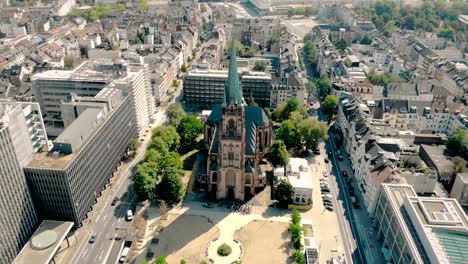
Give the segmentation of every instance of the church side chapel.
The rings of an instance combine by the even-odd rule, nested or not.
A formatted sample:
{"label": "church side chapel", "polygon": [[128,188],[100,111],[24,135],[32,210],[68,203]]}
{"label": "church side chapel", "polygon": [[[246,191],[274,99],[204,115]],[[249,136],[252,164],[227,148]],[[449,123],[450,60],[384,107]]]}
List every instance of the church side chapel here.
{"label": "church side chapel", "polygon": [[[236,47],[232,44],[229,66],[229,72],[228,81],[224,93],[224,103],[219,106],[215,106],[205,125],[204,143],[208,151],[206,163],[206,178],[199,177],[199,182],[207,184],[208,191],[216,194],[216,199],[234,199],[243,200],[253,196],[267,185],[266,173],[260,164],[272,143],[272,123],[260,106],[246,105],[242,94],[239,79],[236,56]],[[231,43],[236,43],[235,38]]]}

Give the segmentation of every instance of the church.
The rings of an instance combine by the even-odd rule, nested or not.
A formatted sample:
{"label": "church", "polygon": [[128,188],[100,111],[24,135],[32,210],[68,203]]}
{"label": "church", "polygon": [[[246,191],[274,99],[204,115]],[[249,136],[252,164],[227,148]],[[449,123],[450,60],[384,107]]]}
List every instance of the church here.
{"label": "church", "polygon": [[254,105],[246,105],[240,85],[236,57],[236,47],[232,44],[229,66],[229,72],[227,84],[224,91],[224,104],[214,107],[206,122],[204,134],[204,142],[208,151],[206,163],[206,178],[201,182],[206,182],[209,192],[215,192],[217,199],[234,199],[243,200],[254,195],[257,190],[262,189],[267,185],[266,173],[260,169],[260,164],[272,143],[272,123],[261,107]]}

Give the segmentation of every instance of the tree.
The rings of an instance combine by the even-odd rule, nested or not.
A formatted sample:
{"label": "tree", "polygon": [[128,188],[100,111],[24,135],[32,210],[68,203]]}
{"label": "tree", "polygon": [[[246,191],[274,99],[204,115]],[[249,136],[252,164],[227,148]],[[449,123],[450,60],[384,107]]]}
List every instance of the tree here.
{"label": "tree", "polygon": [[299,132],[301,136],[302,141],[306,148],[307,149],[313,149],[317,147],[319,142],[328,138],[327,131],[327,126],[325,122],[318,121],[318,119],[312,117],[307,119],[302,122],[299,128]]}
{"label": "tree", "polygon": [[279,165],[284,166],[289,162],[289,154],[285,145],[283,141],[279,140],[280,141],[275,141],[270,148],[270,149],[268,153],[268,158],[269,160],[275,167]]}
{"label": "tree", "polygon": [[465,129],[458,129],[449,137],[446,144],[448,152],[453,156],[461,156],[466,155],[466,150],[468,146],[468,137],[467,130]]}
{"label": "tree", "polygon": [[284,120],[281,125],[276,131],[276,138],[283,141],[285,145],[288,149],[298,146],[300,143],[300,136],[297,130],[297,128],[295,124],[290,120]]}
{"label": "tree", "polygon": [[254,69],[253,67],[254,71],[265,71],[267,64],[267,62],[265,61],[256,61],[255,64]]}
{"label": "tree", "polygon": [[203,4],[200,4],[200,9],[201,13],[205,13],[207,11],[207,7],[205,3],[201,3]]}
{"label": "tree", "polygon": [[316,95],[316,92],[317,88],[314,82],[309,81],[308,83],[307,81],[305,85],[309,96],[310,97]]}
{"label": "tree", "polygon": [[337,113],[338,107],[338,99],[336,96],[332,95],[328,95],[325,99],[323,103],[322,102],[322,107],[324,112],[329,118],[331,121],[332,116]]}
{"label": "tree", "polygon": [[[236,41],[236,51],[238,56],[240,56],[242,51],[246,48],[244,46],[240,41]],[[231,55],[230,54],[232,53],[230,53],[232,45],[232,41],[230,39],[227,43],[227,54]]]}
{"label": "tree", "polygon": [[159,256],[158,259],[153,263],[158,264],[168,264],[168,263],[165,256]]}
{"label": "tree", "polygon": [[184,73],[186,73],[188,70],[188,68],[184,63],[181,67],[180,71]]}
{"label": "tree", "polygon": [[317,80],[316,85],[318,93],[318,95],[322,98],[328,95],[330,92],[331,83],[327,75],[325,74],[324,74]]}
{"label": "tree", "polygon": [[288,204],[292,203],[292,196],[294,192],[292,185],[287,181],[285,180],[281,180],[276,188],[275,193],[274,191],[275,197],[275,198],[278,202],[279,206],[283,207],[287,207],[289,205]]}
{"label": "tree", "polygon": [[177,104],[173,104],[168,107],[167,114],[167,123],[171,126],[177,127],[177,126],[182,118],[182,117],[186,115],[186,114],[182,107],[178,102]]}
{"label": "tree", "polygon": [[301,217],[298,210],[297,209],[293,209],[292,211],[291,220],[292,224],[300,224],[301,222]]}
{"label": "tree", "polygon": [[[166,144],[168,151],[175,151],[178,147],[180,143],[180,137],[176,130],[177,129],[173,126],[157,126],[153,131],[152,139],[153,141],[152,145],[153,144],[155,139],[160,137],[162,141]],[[169,112],[168,115],[169,117]]]}
{"label": "tree", "polygon": [[175,169],[168,166],[165,171],[163,176],[156,188],[156,193],[159,198],[169,203],[177,202],[181,197],[182,193],[182,184],[180,170]]}
{"label": "tree", "polygon": [[304,118],[304,114],[301,108],[300,110],[291,112],[289,115],[289,120],[293,122],[296,126],[302,122]]}
{"label": "tree", "polygon": [[128,150],[132,152],[136,152],[141,145],[141,143],[138,139],[137,137],[133,137],[130,141],[128,146]]}
{"label": "tree", "polygon": [[455,156],[452,160],[453,164],[454,164],[455,172],[458,173],[464,173],[468,172],[467,163],[467,161],[459,156]]}
{"label": "tree", "polygon": [[306,262],[306,261],[303,251],[299,249],[300,250],[294,250],[294,262],[297,264],[305,264]]}
{"label": "tree", "polygon": [[347,44],[345,40],[343,39],[339,40],[335,45],[336,47],[340,52],[341,54],[345,54],[345,51],[347,47]]}
{"label": "tree", "polygon": [[70,55],[67,55],[64,59],[64,67],[67,69],[72,69],[74,67],[75,63],[75,57]]}
{"label": "tree", "polygon": [[156,185],[157,177],[156,171],[153,165],[148,162],[145,162],[137,166],[134,177],[134,183],[136,192],[141,200],[145,200],[149,198],[151,194],[154,190]]}
{"label": "tree", "polygon": [[292,98],[287,101],[283,111],[282,110],[281,117],[284,119],[282,120],[289,118],[290,113],[296,111],[300,111],[300,107],[297,98]]}
{"label": "tree", "polygon": [[204,125],[196,116],[192,115],[185,115],[181,120],[177,127],[177,131],[181,138],[181,143],[179,149],[180,153],[185,153],[196,147],[196,139],[198,135],[202,133]]}
{"label": "tree", "polygon": [[179,86],[179,81],[175,79],[172,81],[172,86],[176,88],[180,87]]}

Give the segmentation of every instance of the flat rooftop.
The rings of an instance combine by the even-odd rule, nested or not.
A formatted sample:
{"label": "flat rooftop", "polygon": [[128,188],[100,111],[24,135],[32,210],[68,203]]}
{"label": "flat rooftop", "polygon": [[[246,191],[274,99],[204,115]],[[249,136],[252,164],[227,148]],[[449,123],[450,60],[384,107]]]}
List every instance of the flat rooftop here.
{"label": "flat rooftop", "polygon": [[49,264],[57,253],[62,242],[67,236],[74,224],[73,222],[69,222],[49,220],[44,220],[37,229],[29,241],[22,249],[13,262],[13,264]]}
{"label": "flat rooftop", "polygon": [[75,156],[75,154],[73,154],[53,156],[51,152],[41,152],[36,155],[32,161],[24,168],[37,169],[54,169],[61,170],[66,169]]}

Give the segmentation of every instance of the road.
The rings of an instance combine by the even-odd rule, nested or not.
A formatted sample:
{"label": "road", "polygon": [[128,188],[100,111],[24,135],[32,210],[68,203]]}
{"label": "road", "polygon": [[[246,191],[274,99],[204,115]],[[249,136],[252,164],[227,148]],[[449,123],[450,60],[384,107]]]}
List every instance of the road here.
{"label": "road", "polygon": [[[134,168],[139,162],[143,160],[146,154],[146,148],[150,143],[151,136],[150,132],[144,139],[137,154],[130,163],[120,167],[116,173],[120,175],[118,179],[113,180],[111,184],[102,194],[103,199],[98,199],[98,204],[94,206],[99,209],[94,215],[87,219],[80,231],[84,234],[78,244],[78,248],[69,263],[74,264],[80,264],[85,263],[90,264],[94,263],[98,264],[105,263],[109,257],[114,241],[113,239],[116,233],[116,228],[123,229],[130,227],[131,222],[124,221],[127,210],[131,209],[133,210],[136,204],[136,195],[133,190],[131,177]],[[175,92],[173,101],[159,107],[158,111],[154,116],[154,121],[151,126],[154,127],[164,124],[166,117],[166,112],[169,105],[181,100],[181,88]],[[97,236],[96,241],[92,244],[87,242],[93,233]],[[114,207],[110,205],[115,196],[120,199]]]}

